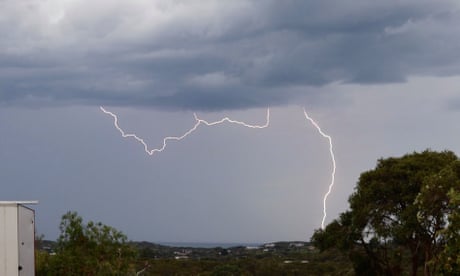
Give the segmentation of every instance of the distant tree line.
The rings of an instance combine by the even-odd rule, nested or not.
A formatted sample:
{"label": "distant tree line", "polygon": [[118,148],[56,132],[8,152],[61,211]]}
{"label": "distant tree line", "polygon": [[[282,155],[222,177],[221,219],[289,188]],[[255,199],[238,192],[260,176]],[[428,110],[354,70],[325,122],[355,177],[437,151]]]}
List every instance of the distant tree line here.
{"label": "distant tree line", "polygon": [[[146,243],[140,243],[128,242],[126,236],[112,227],[99,223],[90,222],[84,223],[82,218],[75,212],[68,212],[62,216],[60,227],[60,236],[56,242],[47,242],[46,250],[40,250],[41,246],[37,246],[36,257],[36,275],[142,275],[146,276],[151,275],[221,275],[330,275],[344,275],[344,271],[351,272],[351,266],[348,260],[333,250],[322,253],[312,250],[306,246],[297,248],[286,245],[270,252],[265,252],[263,248],[257,250],[251,249],[244,250],[248,253],[234,255],[233,250],[225,250],[221,248],[209,249],[202,249],[206,252],[226,252],[226,254],[204,254],[203,257],[177,260],[169,254],[162,254],[166,247],[153,244],[153,247],[146,247]],[[169,251],[179,250],[170,247]],[[38,242],[46,243],[39,238]]]}

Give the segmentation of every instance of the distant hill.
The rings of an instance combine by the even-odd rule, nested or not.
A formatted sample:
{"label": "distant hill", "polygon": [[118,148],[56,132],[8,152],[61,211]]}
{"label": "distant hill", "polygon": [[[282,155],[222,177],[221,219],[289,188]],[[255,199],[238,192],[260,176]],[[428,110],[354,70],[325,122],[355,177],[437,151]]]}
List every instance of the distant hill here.
{"label": "distant hill", "polygon": [[[287,256],[297,252],[315,251],[315,249],[309,242],[301,241],[285,241],[262,244],[257,246],[251,245],[249,246],[241,245],[229,247],[223,247],[219,246],[213,247],[174,246],[166,245],[144,241],[133,241],[128,242],[137,249],[141,258],[166,259],[183,259],[187,258],[196,259],[215,259],[237,257],[245,257],[257,255],[276,253],[277,256]],[[37,242],[37,250],[45,251],[52,254],[56,251],[57,242],[49,240],[42,240]]]}

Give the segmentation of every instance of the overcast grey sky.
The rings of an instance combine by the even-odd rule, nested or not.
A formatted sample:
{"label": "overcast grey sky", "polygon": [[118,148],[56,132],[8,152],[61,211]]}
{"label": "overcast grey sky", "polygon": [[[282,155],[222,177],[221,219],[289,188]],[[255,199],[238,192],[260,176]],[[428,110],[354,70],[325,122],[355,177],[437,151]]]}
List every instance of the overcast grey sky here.
{"label": "overcast grey sky", "polygon": [[[327,142],[303,116],[303,106],[333,139],[337,163],[336,183],[327,203],[329,222],[348,207],[347,200],[361,172],[373,168],[377,159],[425,149],[460,151],[460,112],[460,3],[454,0],[366,1],[74,1],[18,1],[0,0],[0,166],[1,200],[40,200],[36,207],[37,231],[50,239],[57,238],[60,216],[69,210],[76,210],[87,220],[101,221],[123,231],[132,240],[220,242],[261,242],[283,240],[307,240],[321,224],[323,197],[330,181],[331,163]],[[264,124],[266,107],[271,107],[271,125],[259,130],[228,124],[211,127],[202,126],[181,142],[170,142],[164,152],[149,157],[138,142],[120,137],[111,118],[99,110],[100,104],[119,115],[121,127],[142,137],[154,148],[161,147],[164,136],[181,135],[195,124],[193,112],[210,121],[228,117],[254,124]]]}

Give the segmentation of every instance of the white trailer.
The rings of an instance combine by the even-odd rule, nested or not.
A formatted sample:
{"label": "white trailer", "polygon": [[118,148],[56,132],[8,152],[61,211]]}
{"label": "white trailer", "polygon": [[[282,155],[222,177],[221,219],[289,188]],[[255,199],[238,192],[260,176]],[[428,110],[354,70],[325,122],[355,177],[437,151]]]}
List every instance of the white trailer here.
{"label": "white trailer", "polygon": [[35,215],[33,210],[24,205],[37,204],[39,201],[0,201],[0,275],[24,276],[35,275],[34,245],[35,241]]}

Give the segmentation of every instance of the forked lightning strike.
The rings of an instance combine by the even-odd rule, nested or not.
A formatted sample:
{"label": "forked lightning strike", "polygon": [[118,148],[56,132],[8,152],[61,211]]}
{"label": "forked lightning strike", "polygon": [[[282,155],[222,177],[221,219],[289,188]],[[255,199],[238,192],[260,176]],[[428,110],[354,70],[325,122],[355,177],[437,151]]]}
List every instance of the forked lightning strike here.
{"label": "forked lightning strike", "polygon": [[114,120],[114,125],[117,130],[121,133],[122,137],[127,138],[132,138],[142,144],[146,153],[152,155],[158,152],[164,151],[166,147],[169,140],[174,140],[179,141],[185,138],[194,131],[202,124],[209,126],[212,126],[226,122],[241,125],[250,128],[260,129],[268,127],[270,123],[270,113],[269,108],[267,108],[266,123],[263,125],[253,125],[240,121],[233,120],[227,117],[215,122],[210,122],[200,119],[194,112],[194,117],[196,121],[195,125],[181,136],[168,136],[163,139],[163,145],[161,148],[149,149],[148,144],[144,140],[133,133],[127,133],[119,126],[118,121],[118,117],[113,113],[100,106],[101,111],[111,116]]}
{"label": "forked lightning strike", "polygon": [[328,139],[329,143],[329,150],[333,166],[330,185],[328,186],[328,190],[326,194],[324,195],[323,200],[323,216],[321,224],[321,228],[324,229],[324,225],[327,215],[327,207],[326,205],[327,199],[331,192],[335,182],[335,178],[336,166],[335,156],[333,150],[332,137],[324,133],[319,125],[309,116],[304,107],[304,114],[307,120],[309,120],[318,131],[323,137]]}
{"label": "forked lightning strike", "polygon": [[[149,150],[147,143],[144,140],[133,133],[127,133],[118,125],[118,117],[113,113],[100,106],[101,111],[113,117],[115,127],[121,134],[125,138],[132,138],[142,144],[146,153],[152,155],[157,152],[162,152],[166,148],[168,140],[174,140],[178,141],[184,139],[198,128],[202,124],[209,126],[213,126],[227,122],[233,124],[235,124],[254,129],[260,129],[267,128],[270,123],[270,109],[267,107],[266,119],[266,123],[262,125],[253,125],[240,121],[233,120],[227,117],[217,121],[211,122],[201,119],[194,112],[194,117],[196,121],[195,125],[181,136],[168,136],[163,139],[163,147]],[[307,120],[309,120],[322,136],[328,139],[329,143],[329,149],[332,161],[333,169],[332,171],[331,182],[326,193],[323,198],[323,217],[321,223],[321,228],[324,229],[324,225],[327,215],[327,207],[326,205],[328,196],[331,194],[335,181],[336,164],[331,136],[324,133],[320,127],[307,113],[304,108],[304,114]]]}

